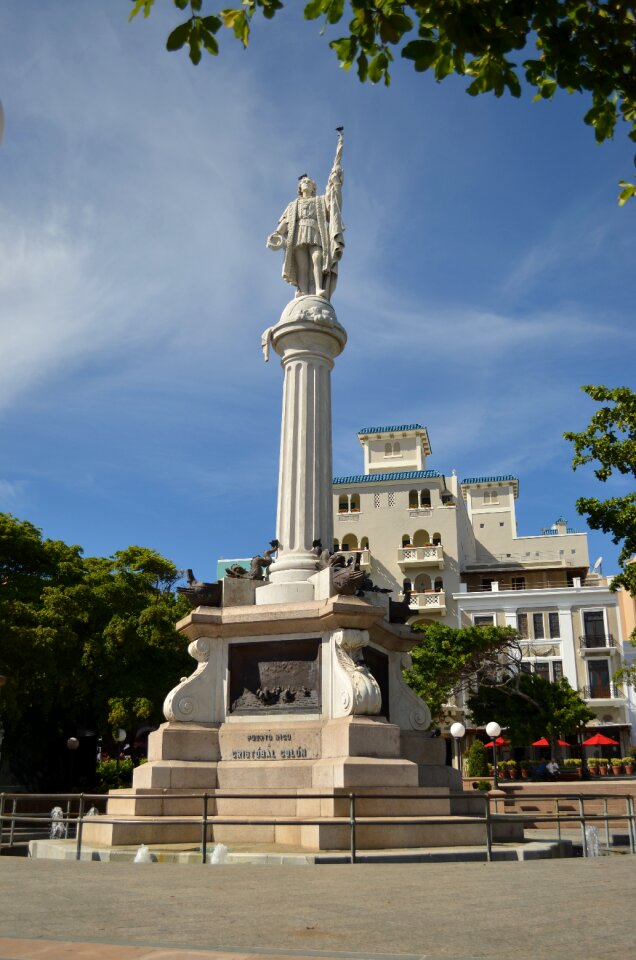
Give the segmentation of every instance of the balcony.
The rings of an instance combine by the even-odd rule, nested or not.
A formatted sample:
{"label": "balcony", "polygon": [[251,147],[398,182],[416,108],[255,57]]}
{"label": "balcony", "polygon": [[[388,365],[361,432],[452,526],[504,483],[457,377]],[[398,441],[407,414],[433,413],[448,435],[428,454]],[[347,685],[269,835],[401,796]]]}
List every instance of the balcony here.
{"label": "balcony", "polygon": [[343,555],[347,561],[351,558],[356,559],[354,558],[359,557],[359,565],[361,570],[369,570],[371,567],[371,558],[369,549],[361,549],[359,550],[351,550],[349,551],[339,550],[338,553]]}
{"label": "balcony", "polygon": [[442,615],[446,614],[445,595],[444,591],[435,592],[431,591],[420,593],[412,593],[410,597],[410,601],[409,605],[414,613],[425,612],[433,614],[438,613]]}
{"label": "balcony", "polygon": [[625,695],[619,686],[611,683],[602,683],[584,687],[583,692],[583,696],[586,701],[590,701],[598,703],[599,701],[606,702],[609,706],[613,702],[620,701],[625,702]]}
{"label": "balcony", "polygon": [[596,654],[601,654],[605,656],[616,650],[616,646],[614,638],[612,634],[607,635],[587,636],[579,636],[579,643],[580,651],[582,656],[588,656]]}
{"label": "balcony", "polygon": [[339,511],[337,516],[339,521],[356,522],[359,520],[360,514],[360,510],[354,510],[350,511]]}
{"label": "balcony", "polygon": [[405,570],[409,568],[432,568],[443,569],[444,564],[443,549],[442,545],[428,545],[419,547],[413,546],[403,547],[398,549],[398,563],[401,569]]}

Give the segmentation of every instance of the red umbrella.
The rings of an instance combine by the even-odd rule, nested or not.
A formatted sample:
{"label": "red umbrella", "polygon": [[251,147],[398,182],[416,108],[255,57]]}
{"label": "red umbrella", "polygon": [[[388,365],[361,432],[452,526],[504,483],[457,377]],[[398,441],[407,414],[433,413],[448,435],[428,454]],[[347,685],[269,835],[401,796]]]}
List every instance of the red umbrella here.
{"label": "red umbrella", "polygon": [[583,745],[589,746],[612,745],[619,745],[619,742],[600,733],[596,733],[596,734],[584,741],[583,740]]}
{"label": "red umbrella", "polygon": [[[532,743],[532,746],[539,747],[549,747],[550,745],[549,741],[544,737]],[[557,742],[559,746],[572,746],[566,742],[559,739]]]}
{"label": "red umbrella", "polygon": [[487,748],[491,748],[496,745],[496,746],[500,746],[511,743],[510,741],[498,736],[495,741],[491,741],[486,743],[485,745]]}

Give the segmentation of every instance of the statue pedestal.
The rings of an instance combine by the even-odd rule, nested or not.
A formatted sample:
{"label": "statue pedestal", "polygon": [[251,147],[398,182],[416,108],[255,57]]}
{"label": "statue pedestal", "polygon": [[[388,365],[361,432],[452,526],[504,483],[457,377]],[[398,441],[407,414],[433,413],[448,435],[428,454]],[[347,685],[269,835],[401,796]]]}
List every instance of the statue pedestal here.
{"label": "statue pedestal", "polygon": [[[335,596],[326,600],[292,604],[197,608],[178,625],[199,667],[167,696],[164,708],[169,721],[149,736],[149,761],[135,770],[132,797],[123,799],[124,791],[111,791],[107,814],[126,817],[126,821],[108,825],[92,819],[84,825],[86,843],[107,844],[197,842],[201,831],[199,822],[172,824],[169,817],[199,817],[203,802],[183,794],[208,792],[210,816],[251,820],[250,824],[211,824],[210,839],[227,843],[274,843],[314,850],[349,848],[348,791],[371,793],[373,798],[357,802],[358,815],[384,819],[395,815],[396,801],[382,796],[400,794],[400,816],[451,815],[451,789],[461,789],[458,773],[445,765],[444,743],[427,735],[431,717],[425,705],[406,685],[401,677],[415,639],[408,628],[387,624],[383,609],[358,598]],[[358,837],[361,849],[446,844],[445,832],[398,822],[392,824],[365,824]],[[483,843],[483,825],[467,825],[461,842]],[[283,823],[258,823],[258,818],[290,821]],[[324,792],[337,794],[329,800],[318,796]],[[286,798],[267,797],[282,791]]]}

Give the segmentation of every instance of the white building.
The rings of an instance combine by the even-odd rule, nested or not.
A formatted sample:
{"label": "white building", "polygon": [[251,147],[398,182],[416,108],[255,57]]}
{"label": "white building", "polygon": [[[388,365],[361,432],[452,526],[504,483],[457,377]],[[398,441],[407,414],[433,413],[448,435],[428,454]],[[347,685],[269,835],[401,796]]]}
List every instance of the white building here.
{"label": "white building", "polygon": [[382,427],[368,427],[357,433],[364,453],[364,473],[334,478],[334,546],[342,550],[359,552],[361,563],[377,586],[391,588],[396,600],[407,586],[411,591],[412,623],[442,622],[454,626],[485,623],[517,627],[524,644],[524,668],[553,681],[565,675],[573,688],[578,689],[598,718],[590,724],[619,739],[625,749],[629,744],[633,710],[629,689],[613,682],[612,675],[620,667],[623,643],[616,596],[609,591],[607,581],[589,568],[587,534],[572,532],[562,518],[536,536],[518,536],[515,509],[520,484],[514,476],[472,477],[462,480],[426,467],[431,451],[427,430],[418,423]]}

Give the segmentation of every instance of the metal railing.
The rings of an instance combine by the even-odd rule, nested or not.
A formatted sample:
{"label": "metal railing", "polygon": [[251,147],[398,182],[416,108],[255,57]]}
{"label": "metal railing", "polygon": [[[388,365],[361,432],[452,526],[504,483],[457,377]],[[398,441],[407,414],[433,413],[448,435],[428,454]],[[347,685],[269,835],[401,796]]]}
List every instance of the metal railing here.
{"label": "metal railing", "polygon": [[605,635],[589,636],[579,636],[580,647],[587,650],[610,648],[615,646],[615,642],[613,634],[610,633]]}
{"label": "metal railing", "polygon": [[597,684],[583,687],[583,693],[584,699],[588,700],[609,699],[623,699],[625,696],[621,688],[612,682],[602,684]]}
{"label": "metal railing", "polygon": [[[150,817],[146,819],[164,824],[200,824],[201,863],[207,863],[209,835],[215,826],[296,826],[334,824],[346,826],[349,832],[349,861],[356,864],[360,852],[357,837],[358,828],[366,826],[393,826],[400,823],[415,827],[422,825],[443,828],[450,825],[469,824],[483,824],[486,861],[492,862],[495,827],[502,824],[556,823],[557,837],[561,842],[563,824],[576,824],[580,826],[583,856],[589,856],[585,827],[596,824],[605,825],[606,845],[610,846],[609,822],[626,822],[630,853],[636,853],[636,816],[633,795],[563,794],[524,794],[517,798],[491,796],[485,793],[450,792],[449,799],[483,807],[481,814],[416,817],[394,813],[391,817],[360,815],[355,807],[358,801],[368,800],[382,802],[440,800],[439,793],[424,793],[417,796],[357,792],[313,794],[307,796],[285,793],[214,793],[177,794],[175,800],[198,799],[201,803],[201,816],[182,816]],[[75,860],[81,859],[85,823],[115,824],[143,822],[144,818],[101,815],[89,817],[87,804],[108,799],[104,794],[22,794],[0,793],[0,850],[14,846],[16,825],[52,823],[50,813],[23,815],[18,813],[19,800],[66,800],[66,810],[57,822],[64,824],[66,838],[75,840]],[[209,813],[209,801],[230,800],[326,800],[345,801],[348,805],[348,816],[310,817],[228,817]],[[554,805],[552,813],[500,813],[498,804],[522,801],[537,800]],[[578,813],[564,812],[559,806],[565,801],[578,804]],[[143,794],[143,800],[170,799],[170,793]],[[609,801],[625,803],[625,813],[609,810]],[[603,813],[590,812],[585,803],[603,803]],[[135,798],[135,794],[118,793],[117,800]],[[9,838],[5,844],[5,831]]]}

